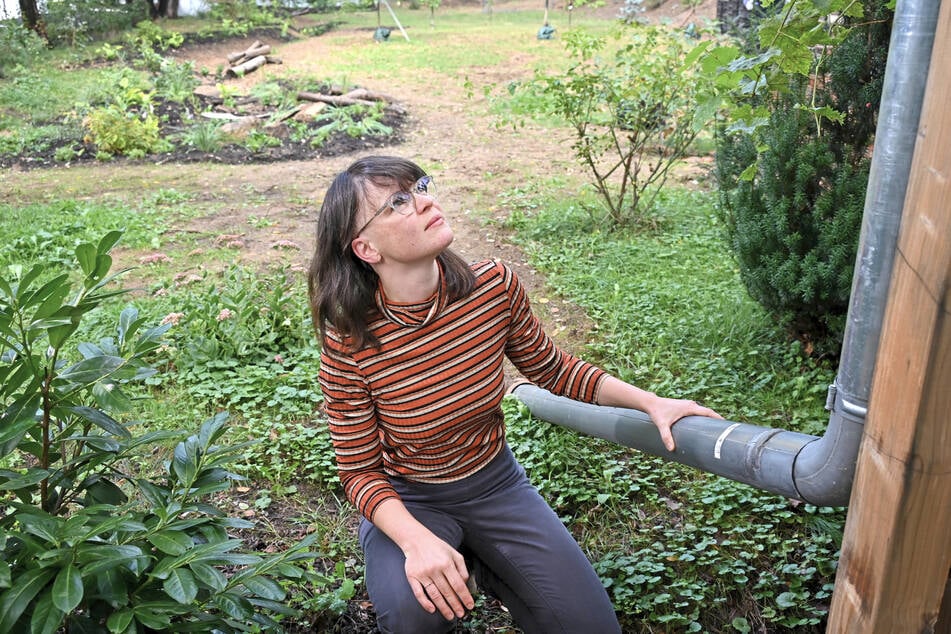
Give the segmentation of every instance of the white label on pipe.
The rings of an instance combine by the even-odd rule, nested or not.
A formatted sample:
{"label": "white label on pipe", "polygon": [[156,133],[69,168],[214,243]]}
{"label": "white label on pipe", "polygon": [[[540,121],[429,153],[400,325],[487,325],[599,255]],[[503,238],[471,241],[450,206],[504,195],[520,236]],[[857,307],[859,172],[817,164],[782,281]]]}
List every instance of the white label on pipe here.
{"label": "white label on pipe", "polygon": [[714,455],[715,459],[721,459],[721,448],[724,442],[730,433],[738,427],[740,426],[740,423],[736,423],[726,428],[721,434],[715,444]]}

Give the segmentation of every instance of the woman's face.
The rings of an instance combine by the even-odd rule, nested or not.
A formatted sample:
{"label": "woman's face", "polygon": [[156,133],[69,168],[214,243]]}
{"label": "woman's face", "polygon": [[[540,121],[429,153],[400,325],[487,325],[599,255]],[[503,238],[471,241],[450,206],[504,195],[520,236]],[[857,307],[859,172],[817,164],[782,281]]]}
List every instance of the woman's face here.
{"label": "woman's face", "polygon": [[358,226],[366,225],[354,240],[366,239],[384,260],[406,263],[432,259],[450,245],[454,234],[445,218],[441,207],[433,196],[420,193],[413,193],[407,205],[402,208],[405,214],[399,213],[388,205],[393,195],[406,190],[395,184],[385,186],[367,183],[365,195],[359,210],[360,221]]}

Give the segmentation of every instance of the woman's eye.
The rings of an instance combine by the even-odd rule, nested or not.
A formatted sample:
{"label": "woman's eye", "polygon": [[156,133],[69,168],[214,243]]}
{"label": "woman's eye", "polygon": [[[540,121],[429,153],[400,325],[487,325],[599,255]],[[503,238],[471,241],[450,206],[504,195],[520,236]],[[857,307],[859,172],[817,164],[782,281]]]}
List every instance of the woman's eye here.
{"label": "woman's eye", "polygon": [[391,206],[396,210],[403,208],[410,203],[412,196],[407,192],[399,192],[394,194],[391,201]]}

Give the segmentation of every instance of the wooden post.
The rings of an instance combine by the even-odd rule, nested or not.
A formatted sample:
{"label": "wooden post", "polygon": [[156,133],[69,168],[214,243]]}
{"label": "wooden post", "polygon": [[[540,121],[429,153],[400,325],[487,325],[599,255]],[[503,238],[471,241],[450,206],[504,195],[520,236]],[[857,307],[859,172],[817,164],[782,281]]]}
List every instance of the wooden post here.
{"label": "wooden post", "polygon": [[951,1],[941,5],[904,211],[864,437],[860,449],[827,631],[832,633],[891,634],[948,631],[948,606],[941,610],[951,562],[951,293],[951,107],[951,77],[946,60],[951,59]]}

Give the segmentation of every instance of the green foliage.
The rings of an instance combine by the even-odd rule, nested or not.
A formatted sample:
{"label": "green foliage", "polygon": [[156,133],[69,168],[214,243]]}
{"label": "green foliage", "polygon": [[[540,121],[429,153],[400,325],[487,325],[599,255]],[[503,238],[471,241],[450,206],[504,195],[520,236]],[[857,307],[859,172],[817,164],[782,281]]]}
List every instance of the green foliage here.
{"label": "green foliage", "polygon": [[110,102],[101,107],[92,107],[83,118],[83,126],[86,131],[84,140],[95,145],[98,151],[108,155],[119,154],[137,158],[167,150],[170,146],[169,142],[161,136],[158,117],[152,112],[152,94],[139,76],[132,72],[127,71],[117,73],[116,89],[110,96]]}
{"label": "green foliage", "polygon": [[44,16],[51,43],[57,45],[77,46],[88,42],[97,37],[102,37],[127,29],[137,21],[146,17],[147,10],[144,3],[134,3],[118,4],[109,0],[53,0],[46,3]]}
{"label": "green foliage", "polygon": [[[841,343],[851,288],[853,268],[863,212],[869,165],[867,158],[854,165],[839,158],[830,136],[815,137],[813,120],[800,110],[777,108],[760,136],[769,147],[757,158],[753,141],[747,137],[722,142],[723,152],[719,157],[722,213],[743,280],[753,298],[795,333],[815,342],[819,352],[836,354]],[[757,174],[752,180],[744,180],[735,171],[756,160]]]}
{"label": "green foliage", "polygon": [[306,301],[299,292],[299,285],[284,270],[263,277],[251,269],[233,266],[209,283],[202,284],[179,280],[184,285],[166,297],[177,309],[165,317],[166,322],[174,323],[172,361],[187,376],[207,367],[235,368],[249,364],[272,364],[276,355],[306,347],[313,338]]}
{"label": "green foliage", "polygon": [[310,142],[313,147],[320,147],[333,135],[342,133],[354,138],[370,135],[387,135],[392,133],[392,129],[385,125],[382,121],[384,112],[382,104],[378,103],[371,106],[357,105],[329,109],[323,113],[320,120],[324,123],[314,132],[310,136]]}
{"label": "green foliage", "polygon": [[532,83],[512,87],[516,91],[527,91],[535,98],[530,99],[543,113],[560,117],[574,129],[574,154],[592,178],[592,184],[605,206],[611,223],[616,226],[639,224],[647,217],[671,167],[681,159],[705,122],[696,105],[706,88],[702,77],[694,72],[689,57],[690,42],[662,28],[636,26],[619,29],[617,37],[623,41],[608,60],[600,56],[606,52],[606,41],[579,29],[567,33],[564,39],[573,63],[562,73],[537,71]]}
{"label": "green foliage", "polygon": [[17,66],[26,66],[45,48],[45,43],[34,31],[23,28],[17,21],[0,21],[0,50],[4,51],[3,57],[0,61],[0,79],[5,78],[9,70]]}
{"label": "green foliage", "polygon": [[202,152],[213,153],[222,147],[226,142],[226,136],[223,132],[219,123],[214,121],[204,121],[190,126],[176,137],[177,141]]}
{"label": "green foliage", "polygon": [[91,109],[82,122],[87,132],[85,140],[95,145],[99,151],[107,155],[119,154],[135,158],[141,158],[148,154],[168,148],[168,144],[160,138],[158,118],[147,112],[142,118],[133,112],[126,111],[115,105]]}
{"label": "green foliage", "polygon": [[193,98],[195,88],[201,83],[195,75],[194,62],[180,63],[165,59],[160,66],[160,70],[154,79],[155,88],[158,95],[170,101],[177,103],[185,103]]}
{"label": "green foliage", "polygon": [[818,129],[826,121],[839,121],[846,111],[816,104],[809,94],[798,93],[790,90],[791,85],[802,85],[790,79],[812,77],[818,85],[823,81],[828,55],[851,31],[854,24],[870,24],[859,19],[866,15],[862,2],[852,0],[834,0],[830,2],[811,0],[799,0],[785,4],[764,16],[756,26],[756,43],[744,46],[730,39],[724,41],[706,40],[695,49],[703,72],[717,88],[701,106],[704,111],[721,110],[729,124],[728,131],[755,131],[766,125],[770,112],[764,100],[770,95],[791,95],[796,107],[810,112]]}
{"label": "green foliage", "polygon": [[232,36],[240,36],[247,35],[252,28],[267,26],[279,26],[283,28],[288,25],[287,18],[279,17],[274,10],[280,5],[259,4],[253,0],[211,0],[209,18],[219,25],[215,30],[219,29]]}
{"label": "green foliage", "polygon": [[125,36],[127,43],[137,50],[148,49],[162,51],[177,48],[183,44],[184,40],[183,33],[163,28],[160,23],[150,20],[143,20],[135,25],[135,29]]}
{"label": "green foliage", "polygon": [[137,435],[114,415],[130,408],[128,386],[156,373],[146,360],[159,349],[168,325],[148,328],[134,308],[122,311],[113,337],[75,344],[71,340],[85,316],[122,292],[107,289],[115,277],[109,252],[121,235],[112,231],[95,244],[82,242],[75,250],[76,279],[42,265],[12,268],[10,277],[0,278],[0,370],[4,425],[0,440],[0,487],[3,512],[0,522],[0,632],[25,631],[53,633],[62,630],[129,632],[144,630],[171,632],[190,630],[256,631],[279,628],[276,619],[295,615],[285,604],[285,582],[323,583],[302,564],[313,557],[308,539],[281,553],[262,555],[241,551],[242,542],[229,533],[252,525],[229,517],[206,500],[239,478],[228,468],[245,447],[220,445],[227,417],[224,413],[205,421],[197,433],[177,442],[161,476],[141,477],[137,472],[155,448],[182,435],[170,432],[148,432]]}
{"label": "green foliage", "polygon": [[272,147],[279,147],[282,143],[281,139],[268,134],[264,131],[260,129],[255,129],[250,131],[243,141],[244,146],[253,153],[257,153]]}
{"label": "green foliage", "polygon": [[[836,355],[841,344],[868,178],[871,150],[889,37],[890,10],[872,1],[865,12],[875,20],[850,28],[833,51],[822,59],[825,72],[820,78],[790,80],[783,95],[763,102],[769,111],[768,125],[730,132],[730,125],[718,138],[717,168],[720,185],[721,211],[731,245],[750,294],[797,336],[814,342],[818,352]],[[816,116],[819,110],[837,113],[832,119]],[[801,105],[808,98],[810,107]]]}
{"label": "green foliage", "polygon": [[564,200],[554,187],[539,187],[546,195],[524,191],[506,195],[506,204],[521,209],[512,217],[518,240],[534,265],[544,271],[552,291],[581,306],[598,325],[598,338],[588,346],[589,355],[612,374],[661,394],[677,395],[702,402],[738,420],[813,433],[821,432],[825,391],[835,372],[829,364],[805,358],[800,343],[789,343],[773,318],[749,297],[722,238],[721,227],[712,199],[707,193],[676,190],[662,192],[657,203],[665,223],[657,231],[604,231],[570,200]]}

